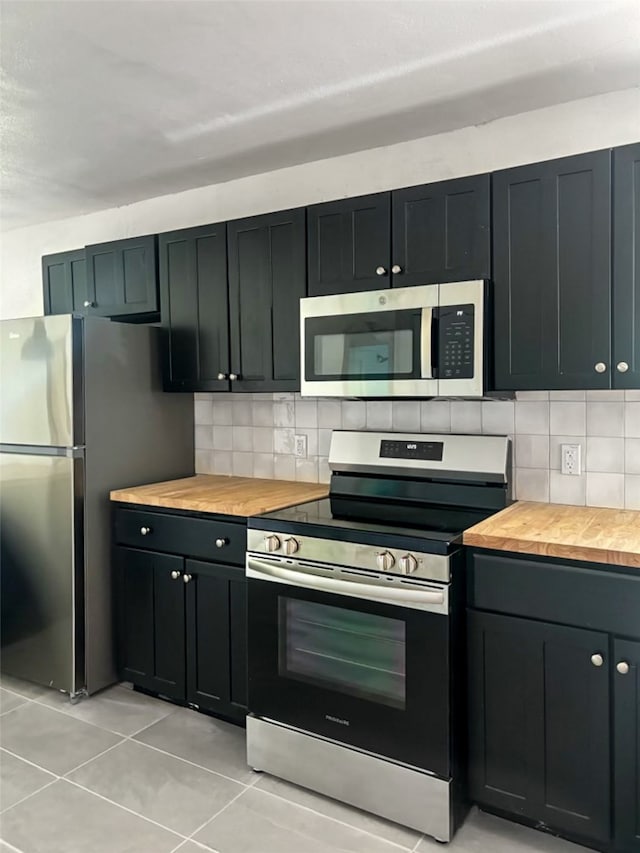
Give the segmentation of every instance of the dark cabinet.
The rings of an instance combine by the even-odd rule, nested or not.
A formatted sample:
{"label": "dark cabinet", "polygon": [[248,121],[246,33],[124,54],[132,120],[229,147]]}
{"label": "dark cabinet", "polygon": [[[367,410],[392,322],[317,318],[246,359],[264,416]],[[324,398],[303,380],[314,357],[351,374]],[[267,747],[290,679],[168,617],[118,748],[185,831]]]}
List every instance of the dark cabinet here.
{"label": "dark cabinet", "polygon": [[86,313],[87,307],[86,257],[84,248],[77,250],[42,256],[44,314]]}
{"label": "dark cabinet", "polygon": [[300,365],[299,346],[299,301],[306,293],[305,209],[297,209],[228,222],[229,313],[232,390],[241,391],[295,390],[299,388]]}
{"label": "dark cabinet", "polygon": [[610,837],[610,750],[609,689],[610,667],[607,634],[507,616],[469,611],[469,772],[471,796],[476,802],[573,836],[596,842],[607,842]]}
{"label": "dark cabinet", "polygon": [[493,222],[495,318],[495,390],[610,388],[611,378],[611,152],[606,150],[499,171],[493,174]]}
{"label": "dark cabinet", "polygon": [[490,215],[490,175],[483,174],[397,190],[392,193],[392,241],[391,264],[393,286],[411,286],[437,282],[447,282],[491,278]]}
{"label": "dark cabinet", "polygon": [[614,149],[613,156],[613,310],[614,314],[613,385],[617,388],[640,388],[640,143]]}
{"label": "dark cabinet", "polygon": [[227,270],[226,223],[212,225],[161,234],[159,238],[159,263],[163,328],[165,336],[165,359],[164,380],[166,390],[199,391],[229,390],[229,324]]}
{"label": "dark cabinet", "polygon": [[[151,692],[236,721],[242,721],[246,714],[247,691],[246,622],[246,582],[243,565],[246,546],[246,523],[220,518],[206,518],[117,507],[114,514],[115,564],[117,576],[117,626],[119,671],[122,679]],[[174,552],[170,554],[146,549],[152,547]]]}
{"label": "dark cabinet", "polygon": [[155,235],[86,246],[87,282],[87,301],[91,303],[87,308],[87,312],[94,315],[125,319],[155,319],[158,311],[157,244]]}
{"label": "dark cabinet", "polygon": [[180,557],[121,547],[116,549],[118,610],[119,669],[121,678],[149,690],[176,700],[183,699],[185,694],[185,613],[182,577],[183,561]]}
{"label": "dark cabinet", "polygon": [[640,849],[640,642],[614,639],[614,655],[615,669],[613,678],[614,686],[614,827],[615,849],[621,853],[638,853]]}

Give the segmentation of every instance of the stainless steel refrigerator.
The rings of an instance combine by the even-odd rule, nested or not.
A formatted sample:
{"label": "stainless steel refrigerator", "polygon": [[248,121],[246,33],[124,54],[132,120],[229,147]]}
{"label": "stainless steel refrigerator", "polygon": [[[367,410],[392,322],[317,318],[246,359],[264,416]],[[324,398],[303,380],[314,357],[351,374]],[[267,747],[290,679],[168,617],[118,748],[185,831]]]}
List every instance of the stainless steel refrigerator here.
{"label": "stainless steel refrigerator", "polygon": [[160,329],[113,322],[103,319],[62,315],[0,321],[0,474],[1,672],[67,691],[73,698],[83,692],[93,693],[116,680],[113,617],[109,490],[189,475],[194,471],[193,397],[189,394],[171,395],[162,392]]}

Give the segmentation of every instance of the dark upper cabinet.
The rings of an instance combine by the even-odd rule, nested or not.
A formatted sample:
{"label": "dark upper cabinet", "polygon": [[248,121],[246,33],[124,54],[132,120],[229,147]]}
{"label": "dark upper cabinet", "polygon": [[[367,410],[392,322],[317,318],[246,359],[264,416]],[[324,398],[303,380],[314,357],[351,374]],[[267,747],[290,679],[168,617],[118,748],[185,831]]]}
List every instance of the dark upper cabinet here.
{"label": "dark upper cabinet", "polygon": [[88,313],[100,316],[128,319],[154,319],[159,311],[157,269],[157,240],[155,235],[151,235],[89,246],[86,247],[87,276],[87,299],[91,304],[87,309]]}
{"label": "dark upper cabinet", "polygon": [[147,689],[178,700],[183,699],[185,692],[185,607],[182,577],[184,560],[180,557],[118,547],[116,553],[117,578],[119,669],[121,678]]}
{"label": "dark upper cabinet", "polygon": [[42,259],[44,314],[86,313],[87,307],[86,258],[84,249],[46,255]]}
{"label": "dark upper cabinet", "polygon": [[308,286],[309,296],[315,296],[348,292],[373,290],[390,287],[390,258],[391,194],[387,192],[373,195],[345,199],[307,207],[308,225]]}
{"label": "dark upper cabinet", "polygon": [[614,812],[614,831],[615,849],[621,853],[638,853],[640,849],[640,643],[614,639],[614,658],[615,666],[614,677],[614,771],[615,789]]}
{"label": "dark upper cabinet", "polygon": [[608,635],[596,632],[480,612],[469,611],[469,775],[472,800],[586,840],[606,843],[610,837],[610,748]]}
{"label": "dark upper cabinet", "polygon": [[391,265],[393,286],[411,286],[432,283],[491,278],[490,211],[490,175],[483,174],[398,190],[392,192],[392,240]]}
{"label": "dark upper cabinet", "polygon": [[614,315],[613,386],[617,388],[640,388],[640,143],[614,149],[613,156],[613,309]]}
{"label": "dark upper cabinet", "polygon": [[608,388],[611,384],[611,153],[606,150],[499,171],[493,175],[493,222],[495,318],[495,390]]}
{"label": "dark upper cabinet", "polygon": [[166,390],[201,391],[229,390],[229,339],[226,223],[212,225],[161,234],[159,238],[159,262],[162,314],[162,324],[165,334],[165,386]]}
{"label": "dark upper cabinet", "polygon": [[299,300],[306,295],[305,209],[295,209],[227,223],[228,237],[230,347],[230,367],[233,390],[242,391],[296,390],[299,386],[300,361],[299,356]]}

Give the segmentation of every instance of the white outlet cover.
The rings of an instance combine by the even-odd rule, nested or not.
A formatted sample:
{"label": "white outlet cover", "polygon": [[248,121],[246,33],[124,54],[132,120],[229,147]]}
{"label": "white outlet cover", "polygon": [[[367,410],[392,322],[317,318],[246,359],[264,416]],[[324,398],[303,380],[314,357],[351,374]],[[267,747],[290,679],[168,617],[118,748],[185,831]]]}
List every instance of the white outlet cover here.
{"label": "white outlet cover", "polygon": [[294,436],[295,442],[295,456],[299,458],[307,458],[307,436],[303,434],[297,434]]}
{"label": "white outlet cover", "polygon": [[561,444],[561,473],[565,475],[570,475],[579,476],[581,473],[581,444]]}

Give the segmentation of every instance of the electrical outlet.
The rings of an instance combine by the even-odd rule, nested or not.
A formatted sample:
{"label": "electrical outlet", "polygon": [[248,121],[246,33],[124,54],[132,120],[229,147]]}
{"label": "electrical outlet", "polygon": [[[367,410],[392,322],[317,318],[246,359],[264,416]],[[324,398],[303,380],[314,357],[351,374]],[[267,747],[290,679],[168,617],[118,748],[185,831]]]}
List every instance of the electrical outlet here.
{"label": "electrical outlet", "polygon": [[561,444],[561,473],[567,475],[581,475],[581,444]]}
{"label": "electrical outlet", "polygon": [[295,456],[299,458],[307,458],[307,436],[303,434],[297,434],[294,436],[295,442]]}

